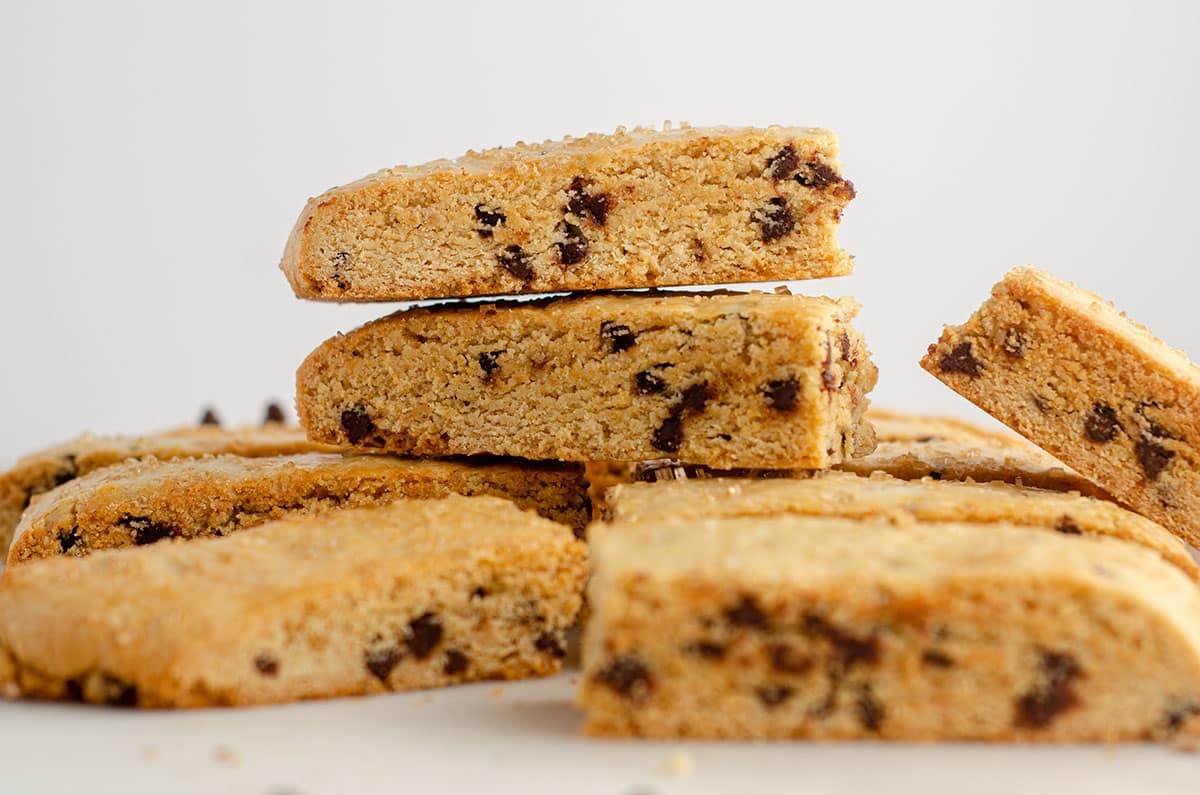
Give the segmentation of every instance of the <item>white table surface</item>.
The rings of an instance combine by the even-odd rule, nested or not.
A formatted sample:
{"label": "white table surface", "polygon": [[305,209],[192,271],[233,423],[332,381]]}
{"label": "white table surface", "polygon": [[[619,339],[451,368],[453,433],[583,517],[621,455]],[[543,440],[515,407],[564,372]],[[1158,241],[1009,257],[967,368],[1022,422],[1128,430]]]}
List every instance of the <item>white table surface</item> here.
{"label": "white table surface", "polygon": [[790,793],[891,793],[904,794],[1025,793],[1200,793],[1200,754],[1153,746],[1071,747],[993,747],[978,745],[644,742],[597,740],[578,736],[579,715],[570,701],[578,674],[570,672],[551,679],[518,683],[484,684],[434,691],[241,710],[143,712],[58,704],[0,703],[0,793],[247,793],[255,795],[316,795],[320,793],[484,793],[488,795],[552,793],[635,795]]}

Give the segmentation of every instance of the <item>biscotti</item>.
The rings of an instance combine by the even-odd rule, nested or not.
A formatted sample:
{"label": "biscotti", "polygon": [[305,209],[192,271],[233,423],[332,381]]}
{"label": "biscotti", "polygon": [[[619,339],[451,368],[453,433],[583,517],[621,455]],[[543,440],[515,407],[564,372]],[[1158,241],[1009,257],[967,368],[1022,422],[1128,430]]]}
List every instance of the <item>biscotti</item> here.
{"label": "biscotti", "polygon": [[160,459],[191,458],[225,453],[249,457],[274,456],[310,452],[332,452],[338,448],[309,441],[301,430],[283,425],[274,414],[268,413],[270,420],[262,426],[224,429],[211,424],[184,427],[142,436],[105,436],[85,435],[23,457],[9,470],[0,474],[0,549],[7,550],[21,515],[33,497],[97,469],[132,459],[156,458]]}
{"label": "biscotti", "polygon": [[810,298],[783,294],[662,294],[598,294],[543,301],[445,305],[399,312],[327,341],[307,358],[297,375],[297,410],[302,425],[315,441],[384,449],[409,455],[492,454],[571,461],[638,460],[668,456],[721,468],[742,466],[822,468],[873,449],[873,433],[862,416],[877,375],[861,336],[849,323],[858,307],[847,299]]}
{"label": "biscotti", "polygon": [[581,531],[590,516],[582,470],[576,465],[488,459],[437,460],[375,455],[305,454],[293,456],[250,458],[223,456],[186,460],[129,462],[93,472],[36,499],[23,516],[8,554],[8,565],[61,554],[80,556],[102,549],[150,544],[168,538],[189,538],[225,535],[289,515],[323,513],[337,508],[375,505],[403,498],[433,498],[455,494],[500,496]]}
{"label": "biscotti", "polygon": [[1174,350],[1095,295],[1032,267],[1014,268],[993,290],[991,296],[962,327],[948,327],[920,363],[925,369],[965,397],[1104,488],[1118,500],[1158,522],[1194,545],[1200,544],[1200,464],[1194,446],[1200,439],[1200,372],[1181,351]]}
{"label": "biscotti", "polygon": [[836,137],[830,131],[804,128],[687,128],[658,131],[645,129],[469,153],[461,158],[385,170],[309,200],[287,243],[281,266],[298,297],[333,301],[369,301],[801,279],[848,274],[854,264],[835,239],[841,212],[854,195],[853,185],[842,176]]}
{"label": "biscotti", "polygon": [[1184,543],[1160,525],[1111,502],[1071,494],[1000,483],[975,483],[931,480],[903,481],[879,472],[867,477],[841,472],[821,472],[802,479],[704,479],[618,485],[606,492],[606,520],[618,524],[672,520],[691,521],[707,518],[789,515],[876,519],[897,524],[951,522],[979,524],[984,532],[995,523],[1032,527],[1065,534],[1106,536],[1140,544],[1154,551],[1195,579],[1200,579],[1200,570]]}
{"label": "biscotti", "polygon": [[287,519],[228,537],[98,553],[80,560],[61,558],[8,570],[0,587],[0,693],[9,697],[64,699],[143,707],[186,707],[260,704],[431,687],[483,679],[509,679],[550,674],[560,669],[565,632],[579,611],[586,572],[586,548],[567,528],[495,498],[454,496],[441,500],[406,500],[387,506]]}
{"label": "biscotti", "polygon": [[590,539],[593,571],[588,593],[592,615],[585,632],[580,700],[589,734],[650,737],[799,738],[1056,742],[1143,740],[1200,734],[1200,591],[1191,579],[1151,550],[1112,539],[1071,536],[1022,527],[939,524],[896,527],[839,519],[790,516],[600,526]]}

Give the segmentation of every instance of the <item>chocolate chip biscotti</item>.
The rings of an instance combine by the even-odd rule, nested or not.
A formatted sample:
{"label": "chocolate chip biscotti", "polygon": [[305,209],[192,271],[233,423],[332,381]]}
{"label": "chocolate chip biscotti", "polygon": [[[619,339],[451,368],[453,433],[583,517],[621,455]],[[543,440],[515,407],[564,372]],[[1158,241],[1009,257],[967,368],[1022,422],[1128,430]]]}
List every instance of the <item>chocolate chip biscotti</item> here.
{"label": "chocolate chip biscotti", "polygon": [[1149,549],[1111,539],[1070,536],[1022,527],[941,524],[894,527],[840,519],[789,516],[600,526],[590,539],[593,571],[588,593],[592,615],[585,632],[580,701],[590,734],[649,737],[894,739],[1053,742],[1141,740],[1200,734],[1200,590],[1185,574]]}
{"label": "chocolate chip biscotti", "polygon": [[842,210],[854,196],[854,186],[842,176],[836,137],[830,131],[804,128],[686,128],[660,131],[645,129],[490,150],[413,167],[396,167],[329,191],[308,202],[288,241],[281,265],[298,297],[323,300],[366,301],[801,279],[849,274],[853,261],[837,244],[836,233]]}
{"label": "chocolate chip biscotti", "polygon": [[569,461],[638,460],[668,456],[719,467],[749,466],[822,468],[872,449],[875,440],[863,414],[877,375],[861,335],[849,324],[858,307],[849,300],[760,293],[690,294],[664,292],[647,294],[598,294],[539,301],[444,305],[399,312],[327,341],[307,358],[297,375],[297,409],[302,425],[313,440],[419,455],[487,453]]}
{"label": "chocolate chip biscotti", "polygon": [[249,457],[274,456],[310,452],[333,452],[338,448],[309,441],[301,430],[284,425],[270,412],[264,426],[224,429],[211,424],[188,426],[140,436],[97,436],[89,434],[23,457],[9,470],[0,474],[0,549],[7,550],[21,515],[33,497],[98,469],[133,459],[154,459],[197,458],[207,455],[230,454]]}
{"label": "chocolate chip biscotti", "polygon": [[579,612],[587,570],[585,545],[566,528],[497,498],[453,496],[442,500],[405,500],[388,506],[290,518],[228,537],[100,553],[81,560],[58,559],[8,570],[0,587],[0,693],[9,697],[64,699],[142,707],[186,707],[260,704],[431,687],[483,679],[510,679],[556,673],[564,655],[564,633]]}
{"label": "chocolate chip biscotti", "polygon": [[1200,458],[1194,445],[1200,440],[1200,372],[1182,352],[1172,349],[1096,295],[1028,266],[1012,270],[993,290],[991,296],[964,325],[946,329],[921,362],[922,367],[956,391],[1095,482],[1120,501],[1169,528],[1194,545],[1200,544]]}
{"label": "chocolate chip biscotti", "polygon": [[606,492],[606,520],[616,524],[673,520],[689,521],[708,518],[791,515],[873,519],[897,524],[951,522],[978,524],[984,533],[997,522],[1068,534],[1110,537],[1140,544],[1155,551],[1194,579],[1200,580],[1200,569],[1181,540],[1154,522],[1110,502],[1072,494],[999,483],[978,483],[930,480],[900,480],[879,472],[867,477],[831,470],[800,479],[704,479],[618,485]]}
{"label": "chocolate chip biscotti", "polygon": [[501,496],[580,532],[590,516],[581,466],[493,459],[412,459],[377,455],[304,454],[292,456],[250,458],[223,456],[186,460],[130,462],[93,472],[36,499],[21,519],[8,555],[8,565],[58,555],[84,556],[101,549],[151,544],[169,538],[191,538],[224,535],[294,514],[317,514],[344,507],[370,506],[403,498],[433,498],[456,494]]}

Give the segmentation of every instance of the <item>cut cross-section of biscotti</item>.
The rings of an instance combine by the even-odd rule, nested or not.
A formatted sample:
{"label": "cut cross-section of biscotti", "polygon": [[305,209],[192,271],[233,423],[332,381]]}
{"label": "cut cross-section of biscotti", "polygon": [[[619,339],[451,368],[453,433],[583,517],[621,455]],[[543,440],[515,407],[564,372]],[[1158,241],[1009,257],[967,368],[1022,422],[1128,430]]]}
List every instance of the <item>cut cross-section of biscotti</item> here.
{"label": "cut cross-section of biscotti", "polygon": [[836,233],[842,210],[854,196],[853,185],[841,175],[836,136],[827,130],[802,128],[687,128],[658,131],[645,129],[491,150],[413,167],[394,167],[310,199],[288,241],[281,265],[298,297],[324,300],[367,301],[802,279],[849,274],[853,261],[837,244]]}
{"label": "cut cross-section of biscotti", "polygon": [[61,554],[82,556],[101,549],[149,544],[168,538],[191,538],[223,535],[294,514],[317,514],[338,508],[375,505],[403,498],[435,498],[453,494],[501,496],[580,532],[590,516],[582,470],[578,465],[491,459],[411,459],[378,455],[304,454],[293,456],[250,458],[223,456],[186,460],[130,462],[95,471],[37,498],[23,516],[8,554],[8,565]]}
{"label": "cut cross-section of biscotti", "polygon": [[0,587],[0,693],[10,697],[52,698],[149,707],[248,705],[431,687],[475,680],[545,675],[558,671],[564,652],[564,633],[579,612],[587,571],[585,546],[567,528],[495,498],[454,496],[441,500],[406,500],[387,506],[290,518],[228,537],[100,553],[78,560],[61,558],[8,570]]}
{"label": "cut cross-section of biscotti", "polygon": [[976,483],[928,480],[900,480],[879,472],[867,478],[844,472],[823,472],[802,479],[703,479],[617,485],[605,494],[606,520],[619,524],[676,519],[686,521],[708,518],[789,515],[876,519],[897,524],[949,522],[980,524],[985,533],[992,523],[1006,523],[1068,534],[1106,536],[1133,542],[1150,548],[1195,579],[1200,579],[1200,569],[1181,540],[1156,523],[1110,502],[1072,494],[999,483]]}
{"label": "cut cross-section of biscotti", "polygon": [[297,410],[310,438],[417,455],[488,453],[570,461],[637,460],[667,456],[720,467],[824,467],[874,448],[873,434],[863,415],[877,373],[861,336],[849,323],[858,306],[847,299],[810,298],[783,294],[599,294],[540,301],[430,307],[399,312],[327,341],[309,356],[298,372]]}
{"label": "cut cross-section of biscotti", "polygon": [[985,442],[991,445],[1026,448],[1032,447],[1020,437],[1005,431],[986,429],[968,421],[954,417],[894,411],[873,406],[867,411],[867,417],[875,428],[877,440],[881,443],[892,442],[926,443],[936,441],[971,442]]}
{"label": "cut cross-section of biscotti", "polygon": [[1183,572],[1146,548],[1112,539],[1070,536],[1023,527],[940,524],[897,527],[840,519],[789,516],[599,526],[590,540],[593,566],[579,699],[591,734],[655,737],[961,739],[1063,742],[1138,740],[1200,734],[1200,590]]}
{"label": "cut cross-section of biscotti", "polygon": [[210,425],[190,426],[139,436],[106,436],[86,435],[22,457],[9,471],[0,473],[0,549],[7,550],[22,513],[34,497],[97,469],[132,459],[156,458],[161,459],[194,458],[225,453],[249,457],[274,456],[310,452],[333,452],[338,448],[309,441],[302,430],[272,421],[261,426],[226,429]]}
{"label": "cut cross-section of biscotti", "polygon": [[1194,545],[1200,544],[1200,413],[1200,372],[1182,352],[1172,349],[1096,295],[1028,266],[1012,270],[993,290],[991,296],[963,326],[947,327],[920,364],[942,382],[1095,482],[1120,501],[1160,523]]}

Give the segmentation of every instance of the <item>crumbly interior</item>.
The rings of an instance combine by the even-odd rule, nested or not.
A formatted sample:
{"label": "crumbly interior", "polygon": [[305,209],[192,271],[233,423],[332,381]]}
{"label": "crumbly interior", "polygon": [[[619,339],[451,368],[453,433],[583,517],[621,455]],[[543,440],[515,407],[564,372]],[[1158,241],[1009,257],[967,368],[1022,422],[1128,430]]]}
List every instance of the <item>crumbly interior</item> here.
{"label": "crumbly interior", "polygon": [[1146,549],[1110,539],[1056,535],[1026,528],[945,525],[891,529],[844,520],[790,517],[641,524],[595,532],[592,575],[580,697],[590,734],[651,737],[888,739],[1068,742],[1135,740],[1200,733],[1200,593],[1190,579]]}
{"label": "crumbly interior", "polygon": [[527,677],[557,672],[564,654],[564,634],[580,609],[586,572],[586,548],[569,530],[493,497],[455,497],[285,520],[231,537],[103,553],[81,560],[58,559],[7,571],[0,593],[0,692],[10,697],[70,699],[129,706],[174,707],[257,704],[428,687],[482,679]]}
{"label": "crumbly interior", "polygon": [[836,137],[825,129],[775,128],[699,128],[660,132],[645,130],[497,150],[411,168],[398,166],[310,199],[289,239],[281,266],[299,297],[325,300],[364,301],[799,279],[849,274],[853,261],[837,244],[836,233],[842,210],[854,196],[854,186],[841,175]]}
{"label": "crumbly interior", "polygon": [[1200,544],[1200,459],[1193,442],[1200,438],[1200,375],[1181,353],[1174,351],[1094,295],[1031,268],[1017,268],[995,287],[991,298],[962,326],[948,328],[922,361],[922,366],[955,390],[1106,489],[1115,498],[1172,530],[1194,545]]}
{"label": "crumbly interior", "polygon": [[9,552],[9,565],[56,555],[84,556],[101,549],[150,544],[166,539],[222,536],[287,516],[325,513],[336,509],[376,505],[404,498],[436,498],[454,494],[499,496],[581,531],[590,513],[580,466],[497,460],[416,460],[372,455],[306,454],[294,456],[247,458],[224,456],[193,460],[131,462],[94,472],[37,499],[23,518]]}
{"label": "crumbly interior", "polygon": [[652,294],[584,295],[534,304],[516,302],[421,309],[397,313],[326,342],[309,356],[297,374],[297,411],[311,439],[420,455],[489,453],[571,461],[652,459],[667,455],[714,466],[821,467],[871,450],[875,439],[863,414],[877,375],[861,336],[848,322],[856,309],[851,302],[777,294]]}

